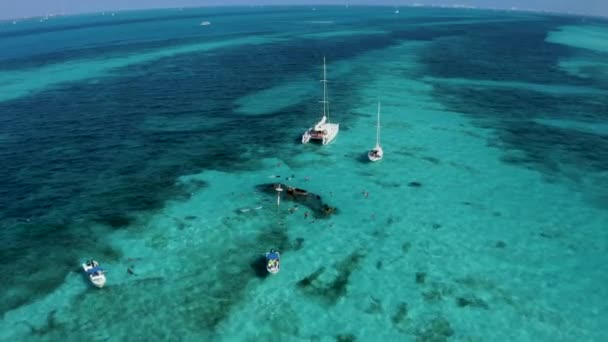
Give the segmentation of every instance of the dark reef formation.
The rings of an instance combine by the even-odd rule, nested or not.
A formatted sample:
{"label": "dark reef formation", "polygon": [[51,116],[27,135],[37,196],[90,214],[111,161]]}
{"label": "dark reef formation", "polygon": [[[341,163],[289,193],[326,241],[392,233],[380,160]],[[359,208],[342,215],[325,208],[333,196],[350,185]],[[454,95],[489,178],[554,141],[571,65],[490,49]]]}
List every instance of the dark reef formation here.
{"label": "dark reef formation", "polygon": [[346,295],[347,286],[351,275],[358,266],[365,254],[359,251],[355,251],[340,262],[334,266],[337,274],[333,279],[321,280],[320,276],[326,271],[326,267],[322,267],[306,277],[297,282],[297,287],[309,296],[321,298],[331,305],[335,304],[339,299]]}

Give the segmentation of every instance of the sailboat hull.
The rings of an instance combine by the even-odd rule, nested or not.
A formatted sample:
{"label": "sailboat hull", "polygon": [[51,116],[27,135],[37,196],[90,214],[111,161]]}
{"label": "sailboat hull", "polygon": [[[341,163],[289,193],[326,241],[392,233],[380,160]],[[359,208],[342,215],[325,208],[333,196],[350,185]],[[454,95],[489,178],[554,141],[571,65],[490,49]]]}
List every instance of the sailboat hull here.
{"label": "sailboat hull", "polygon": [[376,144],[374,148],[368,152],[368,157],[370,161],[374,162],[379,160],[383,158],[383,150],[381,146],[380,145],[380,113],[381,105],[379,101],[378,104],[377,120],[376,131]]}
{"label": "sailboat hull", "polygon": [[371,149],[368,153],[368,156],[369,160],[373,162],[381,160],[383,157],[383,152],[382,148],[376,148],[372,150]]}

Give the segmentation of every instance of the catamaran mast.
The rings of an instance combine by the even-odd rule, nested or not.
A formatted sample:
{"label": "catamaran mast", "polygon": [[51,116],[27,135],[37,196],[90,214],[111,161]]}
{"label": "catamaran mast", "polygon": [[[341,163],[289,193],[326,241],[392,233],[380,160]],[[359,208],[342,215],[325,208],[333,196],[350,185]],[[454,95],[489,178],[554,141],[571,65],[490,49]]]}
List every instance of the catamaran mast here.
{"label": "catamaran mast", "polygon": [[321,101],[323,104],[323,116],[327,118],[327,122],[329,122],[329,111],[327,97],[327,85],[326,70],[326,66],[325,55],[323,58],[323,78],[321,81],[323,84],[323,101]]}

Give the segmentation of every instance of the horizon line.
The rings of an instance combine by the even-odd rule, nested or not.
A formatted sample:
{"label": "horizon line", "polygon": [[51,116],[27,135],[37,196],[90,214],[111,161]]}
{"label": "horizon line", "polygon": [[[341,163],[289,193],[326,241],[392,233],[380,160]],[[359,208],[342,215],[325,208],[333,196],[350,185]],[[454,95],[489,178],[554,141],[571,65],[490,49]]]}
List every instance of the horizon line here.
{"label": "horizon line", "polygon": [[581,17],[588,17],[602,19],[608,19],[608,15],[584,13],[580,12],[549,10],[520,8],[516,7],[506,8],[488,7],[484,7],[456,4],[452,5],[430,4],[414,4],[392,5],[384,4],[380,5],[370,4],[358,4],[354,5],[344,4],[323,4],[319,5],[309,4],[292,4],[247,5],[239,4],[232,5],[203,5],[174,7],[170,6],[164,7],[147,7],[127,9],[87,11],[71,13],[48,13],[41,15],[35,15],[23,17],[11,18],[0,18],[0,23],[5,22],[15,22],[19,20],[28,20],[41,18],[45,18],[65,16],[68,17],[73,16],[110,13],[141,12],[159,10],[177,10],[182,11],[186,9],[219,8],[236,8],[240,7],[249,8],[282,7],[310,7],[314,8],[319,7],[378,7],[397,8],[401,7],[412,8],[436,8],[470,10],[483,10],[503,12],[518,12],[542,14]]}

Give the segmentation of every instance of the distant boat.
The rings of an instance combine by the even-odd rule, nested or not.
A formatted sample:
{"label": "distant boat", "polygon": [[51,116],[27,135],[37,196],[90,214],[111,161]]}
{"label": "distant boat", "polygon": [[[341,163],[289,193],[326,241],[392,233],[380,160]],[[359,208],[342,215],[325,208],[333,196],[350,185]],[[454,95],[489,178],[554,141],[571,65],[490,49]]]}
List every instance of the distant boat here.
{"label": "distant boat", "polygon": [[396,9],[394,13],[397,14],[399,14],[399,9]]}
{"label": "distant boat", "polygon": [[209,21],[202,21],[200,24],[200,26],[207,26],[211,24]]}
{"label": "distant boat", "polygon": [[329,102],[327,98],[327,90],[326,67],[325,56],[323,59],[323,78],[321,81],[323,84],[323,102],[323,115],[320,121],[306,131],[302,136],[302,143],[305,144],[311,140],[320,140],[323,146],[331,142],[335,139],[339,131],[339,123],[329,123]]}
{"label": "distant boat", "polygon": [[379,101],[378,104],[377,121],[376,134],[377,132],[376,140],[376,144],[374,148],[368,152],[368,158],[373,162],[377,161],[383,158],[383,150],[380,144],[380,110],[381,106]]}
{"label": "distant boat", "polygon": [[280,270],[280,256],[279,252],[273,249],[269,251],[271,252],[266,253],[266,268],[269,273],[274,274],[278,273]]}
{"label": "distant boat", "polygon": [[99,266],[98,262],[94,260],[90,260],[82,264],[83,269],[88,276],[92,284],[98,288],[102,288],[106,283],[105,270]]}

